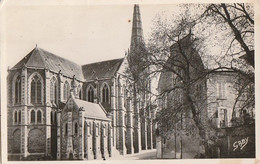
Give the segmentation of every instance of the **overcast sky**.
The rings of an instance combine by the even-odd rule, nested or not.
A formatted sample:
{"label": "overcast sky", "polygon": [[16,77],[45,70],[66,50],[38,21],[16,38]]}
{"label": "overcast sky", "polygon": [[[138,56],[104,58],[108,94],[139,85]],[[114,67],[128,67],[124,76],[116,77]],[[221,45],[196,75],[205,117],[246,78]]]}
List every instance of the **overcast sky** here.
{"label": "overcast sky", "polygon": [[[123,57],[130,45],[133,11],[134,4],[124,5],[90,5],[18,5],[14,4],[5,4],[2,10],[3,13],[1,31],[2,29],[2,49],[3,54],[7,55],[7,66],[12,67],[33,49],[37,45],[41,48],[75,62],[81,65],[99,61]],[[152,25],[152,21],[156,14],[164,11],[173,12],[175,9],[175,5],[140,5],[141,14],[145,38],[147,38],[149,32]]]}

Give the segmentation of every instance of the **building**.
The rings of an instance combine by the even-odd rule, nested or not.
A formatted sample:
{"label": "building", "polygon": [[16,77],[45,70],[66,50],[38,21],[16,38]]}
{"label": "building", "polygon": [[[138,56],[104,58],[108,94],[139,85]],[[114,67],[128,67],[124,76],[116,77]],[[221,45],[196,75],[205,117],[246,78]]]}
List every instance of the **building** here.
{"label": "building", "polygon": [[[171,46],[171,55],[165,64],[164,69],[160,76],[158,87],[158,91],[162,96],[160,97],[158,114],[165,119],[158,124],[157,151],[157,158],[203,158],[206,153],[206,157],[213,157],[218,158],[223,157],[253,157],[255,148],[254,129],[254,109],[242,107],[249,98],[245,98],[250,93],[254,92],[250,85],[247,86],[248,90],[240,88],[245,80],[239,73],[229,70],[222,69],[215,71],[205,69],[201,58],[197,51],[193,47],[193,39],[191,34],[187,35]],[[248,141],[251,146],[246,146],[240,153],[232,152],[234,142],[250,136]],[[213,133],[219,138],[214,145],[209,145],[212,143],[205,143]],[[249,126],[245,128],[245,123]]]}
{"label": "building", "polygon": [[[95,63],[81,66],[68,60],[47,51],[36,46],[32,51],[8,71],[7,83],[8,97],[8,160],[15,160],[56,159],[94,159],[105,158],[117,153],[122,155],[127,154],[137,153],[142,150],[151,149],[155,147],[154,127],[153,118],[155,114],[153,110],[149,108],[150,100],[150,96],[147,92],[140,90],[139,84],[134,77],[139,77],[150,69],[143,70],[139,75],[134,71],[134,66],[132,61],[138,61],[139,53],[145,48],[141,18],[139,6],[135,4],[134,8],[132,32],[130,50],[123,58]],[[146,86],[150,86],[150,81],[145,81]]]}
{"label": "building", "polygon": [[[158,158],[193,158],[198,153],[202,152],[203,145],[201,143],[202,139],[200,135],[199,136],[200,130],[199,128],[204,129],[204,124],[199,127],[197,127],[198,122],[202,123],[206,121],[207,114],[206,103],[206,77],[200,77],[205,71],[203,63],[198,53],[193,49],[193,39],[191,34],[188,34],[170,47],[171,56],[169,57],[164,65],[164,69],[160,76],[158,86],[158,91],[161,96],[159,99],[159,107],[158,112],[159,118],[165,118],[158,122],[158,131],[159,135],[157,144],[160,148],[157,155]],[[197,123],[196,123],[192,117],[194,112],[196,115]],[[184,50],[181,53],[180,49]],[[184,135],[188,133],[190,135]]]}

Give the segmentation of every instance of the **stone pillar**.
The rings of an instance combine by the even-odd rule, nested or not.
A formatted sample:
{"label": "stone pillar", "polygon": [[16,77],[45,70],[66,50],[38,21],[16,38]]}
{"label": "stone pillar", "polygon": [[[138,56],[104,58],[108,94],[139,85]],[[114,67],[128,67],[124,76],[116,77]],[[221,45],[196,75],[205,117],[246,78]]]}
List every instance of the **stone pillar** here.
{"label": "stone pillar", "polygon": [[88,125],[85,119],[84,120],[84,158],[88,159],[88,148],[89,150],[88,145]]}
{"label": "stone pillar", "polygon": [[93,145],[94,159],[101,159],[100,144],[100,136],[99,138],[100,132],[100,127],[99,123],[94,121],[93,132]]}
{"label": "stone pillar", "polygon": [[67,159],[69,159],[71,152],[73,155],[73,145],[72,141],[73,143],[72,138],[73,134],[72,133],[72,125],[73,127],[72,122],[72,112],[68,112],[68,136],[67,140],[66,151]]}
{"label": "stone pillar", "polygon": [[58,110],[57,113],[57,160],[61,160],[61,110]]}
{"label": "stone pillar", "polygon": [[93,124],[92,126],[91,122],[87,122],[85,123],[86,125],[85,130],[86,128],[85,137],[85,151],[86,157],[89,161],[90,160],[94,159],[93,149],[92,145],[93,147]]}
{"label": "stone pillar", "polygon": [[112,135],[113,133],[111,123],[109,123],[108,126],[108,153],[110,158],[112,155],[112,139],[113,141]]}
{"label": "stone pillar", "polygon": [[28,137],[28,129],[26,125],[28,125],[28,115],[27,111],[28,97],[29,92],[28,89],[28,85],[27,68],[24,67],[22,71],[21,78],[21,105],[22,103],[23,107],[21,107],[21,124],[25,126],[22,126],[21,129],[21,152],[25,158],[28,156]]}
{"label": "stone pillar", "polygon": [[78,152],[79,159],[83,160],[84,156],[84,111],[86,111],[82,108],[79,108],[79,132],[78,130],[79,134],[79,140],[78,144],[79,142],[78,149],[79,149]]}
{"label": "stone pillar", "polygon": [[111,122],[112,130],[111,128],[112,132],[111,137],[113,136],[112,142],[113,140],[112,144],[115,148],[116,144],[116,113],[117,115],[116,106],[116,94],[115,96],[116,90],[116,82],[115,78],[112,78],[111,93],[111,103],[112,119],[112,124]]}
{"label": "stone pillar", "polygon": [[28,80],[27,69],[25,66],[22,70],[21,79],[21,104],[24,105],[28,105],[28,97],[30,89],[28,89],[29,85],[28,84]]}
{"label": "stone pillar", "polygon": [[99,91],[99,84],[97,80],[95,82],[94,95],[94,103],[99,103],[99,93],[98,95]]}
{"label": "stone pillar", "polygon": [[74,97],[77,97],[77,93],[76,95],[77,91],[77,85],[78,87],[77,82],[75,78],[76,77],[73,77],[72,84],[71,88],[72,86],[71,90],[72,88],[73,92]]}
{"label": "stone pillar", "polygon": [[63,87],[64,83],[63,85],[64,82],[62,74],[59,72],[59,76],[58,74],[59,80],[59,84],[58,82],[59,88],[59,95],[60,101],[64,101],[64,89],[63,91],[64,85]]}
{"label": "stone pillar", "polygon": [[102,123],[101,136],[101,150],[103,159],[107,159],[105,158],[108,157],[108,138],[107,140],[108,134],[108,124],[105,122]]}
{"label": "stone pillar", "polygon": [[119,139],[118,143],[119,141],[118,147],[119,145],[118,149],[121,155],[122,155],[126,154],[125,141],[125,112],[124,103],[124,99],[123,95],[124,96],[122,88],[120,84],[117,85],[119,85],[118,88],[118,133]]}
{"label": "stone pillar", "polygon": [[50,74],[49,70],[45,70],[45,99],[46,109],[45,114],[46,130],[46,151],[45,155],[47,156],[50,155],[51,151],[51,116],[50,118],[51,110],[50,93]]}
{"label": "stone pillar", "polygon": [[50,74],[49,70],[45,70],[45,104],[48,106],[50,106],[51,102],[50,101]]}
{"label": "stone pillar", "polygon": [[45,155],[48,156],[51,154],[51,115],[50,117],[51,113],[51,107],[47,107],[46,110],[46,151]]}
{"label": "stone pillar", "polygon": [[126,116],[127,114],[127,123],[126,127],[127,135],[126,137],[127,139],[126,143],[127,141],[127,154],[133,154],[134,150],[133,143],[133,123],[132,116],[133,118],[132,113],[133,110],[132,105],[132,100],[130,96],[128,96],[127,101],[127,111]]}
{"label": "stone pillar", "polygon": [[141,142],[140,121],[139,111],[140,107],[140,102],[138,98],[139,97],[135,97],[134,112],[134,117],[135,121],[134,122],[134,152],[137,153],[141,151]]}

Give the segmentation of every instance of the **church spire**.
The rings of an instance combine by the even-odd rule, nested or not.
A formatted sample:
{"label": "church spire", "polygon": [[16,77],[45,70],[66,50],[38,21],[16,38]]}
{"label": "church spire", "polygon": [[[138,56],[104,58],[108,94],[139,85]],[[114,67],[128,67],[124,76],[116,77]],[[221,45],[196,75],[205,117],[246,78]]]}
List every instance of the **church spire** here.
{"label": "church spire", "polygon": [[132,30],[131,40],[130,51],[134,49],[135,46],[142,44],[144,44],[143,32],[142,25],[141,16],[140,12],[139,5],[135,4],[134,7],[133,17]]}

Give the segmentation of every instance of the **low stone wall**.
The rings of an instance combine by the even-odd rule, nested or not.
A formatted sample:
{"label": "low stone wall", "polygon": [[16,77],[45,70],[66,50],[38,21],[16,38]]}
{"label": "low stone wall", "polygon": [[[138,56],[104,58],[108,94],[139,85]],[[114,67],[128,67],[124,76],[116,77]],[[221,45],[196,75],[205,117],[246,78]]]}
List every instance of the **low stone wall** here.
{"label": "low stone wall", "polygon": [[249,125],[238,126],[236,127],[222,128],[218,133],[219,138],[220,138],[218,143],[212,153],[213,157],[222,158],[255,158],[255,124],[251,124]]}

